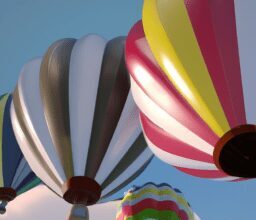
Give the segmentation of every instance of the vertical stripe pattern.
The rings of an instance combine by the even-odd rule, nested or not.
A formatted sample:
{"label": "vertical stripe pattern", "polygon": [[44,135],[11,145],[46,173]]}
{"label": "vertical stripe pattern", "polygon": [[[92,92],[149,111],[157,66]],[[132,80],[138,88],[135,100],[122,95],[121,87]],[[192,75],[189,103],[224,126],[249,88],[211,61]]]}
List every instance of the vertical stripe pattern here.
{"label": "vertical stripe pattern", "polygon": [[46,121],[50,132],[50,134],[59,156],[66,175],[69,179],[72,175],[73,171],[73,166],[71,152],[70,134],[69,117],[69,101],[68,97],[69,77],[69,62],[71,54],[72,49],[75,42],[75,39],[65,39],[53,43],[46,53],[44,57],[41,65],[40,74],[40,84],[42,103],[43,103]]}
{"label": "vertical stripe pattern", "polygon": [[101,73],[98,87],[94,117],[92,128],[92,132],[90,140],[88,156],[89,158],[93,158],[97,153],[97,155],[92,164],[92,161],[87,160],[87,163],[85,175],[94,178],[100,165],[103,158],[106,153],[114,132],[113,132],[116,128],[125,104],[128,95],[129,89],[128,73],[127,73],[125,65],[123,49],[124,47],[125,38],[116,38],[116,39],[109,41],[106,46],[101,67]]}
{"label": "vertical stripe pattern", "polygon": [[1,126],[0,133],[1,131],[0,138],[0,172],[1,176],[0,177],[0,188],[5,187],[9,187],[14,189],[18,195],[40,184],[41,182],[35,175],[24,158],[16,139],[14,134],[12,125],[11,120],[11,109],[12,95],[7,94],[0,97],[0,128]]}
{"label": "vertical stripe pattern", "polygon": [[139,187],[135,186],[125,195],[120,204],[118,210],[116,217],[117,220],[149,219],[178,220],[194,220],[194,215],[190,206],[183,196],[180,190],[173,188],[169,185],[164,183],[160,184],[156,184],[149,182]]}
{"label": "vertical stripe pattern", "polygon": [[147,148],[147,144],[142,134],[139,119],[139,112],[132,98],[130,90],[130,82],[125,63],[124,53],[125,37],[118,37],[108,42],[99,36],[95,35],[89,35],[77,40],[73,39],[65,39],[57,41],[49,47],[41,62],[35,59],[27,63],[22,69],[16,90],[12,110],[12,121],[15,126],[15,133],[27,160],[36,174],[58,195],[63,196],[61,189],[63,185],[70,177],[85,176],[94,179],[102,188],[101,198],[106,198],[122,188],[139,175],[145,169],[152,159],[153,153]]}
{"label": "vertical stripe pattern", "polygon": [[[246,7],[238,1],[232,0],[223,1],[199,0],[144,0],[142,20],[135,24],[129,32],[126,43],[126,62],[130,75],[132,92],[135,101],[141,112],[140,118],[146,140],[150,148],[156,156],[180,170],[194,176],[226,181],[238,181],[243,179],[238,177],[230,176],[215,166],[213,155],[216,144],[225,133],[236,127],[249,124],[255,124],[255,110],[252,96],[254,89],[253,84],[255,80],[253,74],[255,63],[251,58],[254,44],[250,32],[256,32],[253,12],[249,10],[249,2]],[[250,16],[245,16],[247,9]]]}

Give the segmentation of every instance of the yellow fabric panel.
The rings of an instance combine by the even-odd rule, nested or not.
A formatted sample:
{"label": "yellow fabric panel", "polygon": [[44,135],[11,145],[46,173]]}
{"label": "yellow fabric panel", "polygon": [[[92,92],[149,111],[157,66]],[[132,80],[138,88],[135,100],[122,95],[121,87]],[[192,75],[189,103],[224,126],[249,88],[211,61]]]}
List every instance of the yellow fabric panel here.
{"label": "yellow fabric panel", "polygon": [[169,79],[193,108],[218,136],[221,136],[230,129],[228,123],[212,82],[198,45],[187,13],[185,3],[181,0],[144,0],[143,15],[142,20],[146,38],[157,61],[166,74]]}
{"label": "yellow fabric panel", "polygon": [[159,190],[152,188],[144,188],[146,189],[142,189],[136,192],[131,192],[126,194],[126,195],[122,200],[119,207],[118,208],[117,215],[115,216],[119,216],[121,214],[122,210],[122,203],[127,202],[131,202],[134,200],[136,200],[142,197],[146,194],[151,195],[165,196],[167,195],[171,197],[173,197],[174,201],[176,200],[178,204],[180,204],[187,209],[189,217],[189,219],[191,219],[193,218],[193,214],[187,202],[184,198],[182,194],[178,194],[173,190],[169,189],[165,189]]}
{"label": "yellow fabric panel", "polygon": [[3,187],[4,185],[3,177],[2,162],[2,142],[3,126],[3,120],[5,107],[8,97],[8,95],[5,95],[0,101],[0,187]]}
{"label": "yellow fabric panel", "polygon": [[131,201],[137,199],[138,199],[144,195],[147,194],[162,196],[167,195],[173,197],[178,203],[183,205],[185,207],[189,208],[189,207],[186,200],[180,195],[178,195],[175,191],[167,189],[162,190],[158,190],[151,188],[146,188],[134,193],[128,193],[124,198],[122,201]]}

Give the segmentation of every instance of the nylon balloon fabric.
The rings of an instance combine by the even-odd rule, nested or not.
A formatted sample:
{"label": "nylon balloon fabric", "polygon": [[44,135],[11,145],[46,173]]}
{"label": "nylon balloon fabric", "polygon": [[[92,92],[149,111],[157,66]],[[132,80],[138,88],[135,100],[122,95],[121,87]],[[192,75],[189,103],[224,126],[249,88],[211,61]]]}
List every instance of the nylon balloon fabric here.
{"label": "nylon balloon fabric", "polygon": [[126,45],[126,61],[131,78],[132,90],[135,101],[141,112],[140,117],[146,140],[154,154],[164,161],[184,172],[199,177],[225,181],[237,181],[256,177],[256,152],[255,145],[256,141],[255,112],[255,103],[252,99],[253,83],[256,79],[251,69],[246,68],[251,60],[250,66],[253,67],[251,59],[245,60],[246,56],[250,57],[252,50],[248,47],[250,38],[245,42],[246,30],[245,26],[252,26],[253,21],[244,18],[245,8],[233,0],[221,1],[187,0],[183,1],[175,0],[144,0],[142,20],[135,24],[129,33]]}
{"label": "nylon balloon fabric", "polygon": [[0,96],[0,198],[1,202],[0,207],[0,213],[3,214],[6,212],[6,207],[9,202],[15,199],[15,197],[25,192],[41,183],[41,182],[35,175],[30,168],[23,155],[16,140],[11,122],[10,113],[10,108],[12,100],[12,95],[7,94]]}
{"label": "nylon balloon fabric", "polygon": [[133,100],[130,89],[129,77],[125,66],[124,51],[125,37],[119,37],[108,41],[97,35],[88,35],[79,39],[62,39],[52,44],[42,58],[34,59],[23,66],[14,96],[12,111],[12,121],[15,128],[15,133],[25,156],[35,173],[55,192],[69,202],[75,204],[91,205],[104,198],[105,199],[123,187],[139,175],[147,167],[153,156],[144,139],[139,122],[139,112]]}
{"label": "nylon balloon fabric", "polygon": [[160,184],[155,184],[150,182],[139,187],[135,187],[130,190],[125,196],[121,202],[116,216],[116,220],[145,220],[149,219],[162,220],[194,220],[194,215],[188,203],[183,196],[180,190],[173,188],[168,184],[164,183]]}

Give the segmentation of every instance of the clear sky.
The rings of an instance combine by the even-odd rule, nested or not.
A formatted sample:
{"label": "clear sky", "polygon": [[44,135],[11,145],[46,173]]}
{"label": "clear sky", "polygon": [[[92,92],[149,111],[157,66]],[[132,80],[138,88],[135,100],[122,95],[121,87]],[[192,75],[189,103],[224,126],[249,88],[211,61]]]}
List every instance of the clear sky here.
{"label": "clear sky", "polygon": [[[21,68],[24,63],[34,57],[41,56],[49,45],[56,40],[61,38],[72,37],[78,38],[89,33],[96,33],[101,35],[108,39],[121,35],[126,35],[132,26],[141,16],[142,0],[36,0],[0,0],[0,93],[11,92],[15,85]],[[255,206],[256,190],[256,181],[254,180],[237,183],[223,183],[210,181],[189,176],[177,171],[173,168],[157,159],[153,161],[144,173],[130,185],[137,184],[142,184],[148,181],[153,181],[157,183],[166,182],[182,190],[190,203],[194,209],[203,220],[256,220]],[[47,205],[52,207],[54,202],[50,201],[38,206],[38,209],[43,209],[47,210]],[[245,2],[251,4],[251,10],[256,9],[256,0],[248,0]],[[126,188],[115,197],[120,197],[127,188]],[[50,220],[55,218],[49,214],[48,219]],[[30,212],[29,207],[26,212]]]}

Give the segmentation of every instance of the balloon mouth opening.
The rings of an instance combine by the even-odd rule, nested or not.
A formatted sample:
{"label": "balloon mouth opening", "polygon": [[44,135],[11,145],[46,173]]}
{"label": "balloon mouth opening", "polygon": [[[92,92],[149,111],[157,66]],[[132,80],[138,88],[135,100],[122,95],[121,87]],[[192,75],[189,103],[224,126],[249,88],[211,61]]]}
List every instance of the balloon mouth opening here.
{"label": "balloon mouth opening", "polygon": [[16,196],[16,192],[13,188],[7,187],[1,187],[0,190],[0,200],[3,201],[9,202],[13,200]]}
{"label": "balloon mouth opening", "polygon": [[6,210],[6,206],[8,203],[9,202],[15,199],[16,195],[16,191],[12,188],[8,187],[1,187],[0,190],[0,202],[1,200],[0,207],[0,213],[1,215],[5,214]]}
{"label": "balloon mouth opening", "polygon": [[214,155],[214,161],[216,166],[227,174],[231,176],[246,178],[256,178],[256,126],[254,125],[247,124],[245,125],[241,125],[234,128],[229,131],[222,136],[215,146],[214,152],[213,157]]}
{"label": "balloon mouth opening", "polygon": [[63,194],[64,192],[63,198],[68,202],[72,204],[78,204],[88,206],[92,205],[97,203],[101,196],[101,186],[94,180],[88,177],[82,176],[75,176],[66,181],[62,188]]}

